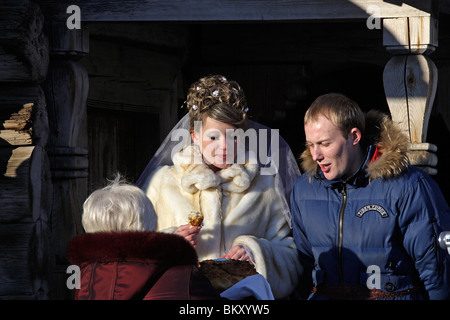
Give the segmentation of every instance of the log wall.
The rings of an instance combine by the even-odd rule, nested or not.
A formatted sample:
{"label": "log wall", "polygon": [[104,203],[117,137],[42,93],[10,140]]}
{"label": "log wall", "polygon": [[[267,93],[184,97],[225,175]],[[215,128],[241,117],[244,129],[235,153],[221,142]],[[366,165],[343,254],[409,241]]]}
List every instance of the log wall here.
{"label": "log wall", "polygon": [[50,208],[52,200],[52,187],[49,162],[45,149],[49,131],[45,98],[41,85],[46,76],[48,64],[48,41],[43,32],[44,17],[36,3],[24,0],[2,2],[0,13],[0,188],[0,267],[0,299],[18,298],[23,299],[49,299],[51,290],[53,263],[51,252],[53,246],[50,237]]}
{"label": "log wall", "polygon": [[162,140],[178,120],[180,108],[184,98],[185,89],[183,85],[182,68],[185,59],[188,33],[184,25],[165,25],[153,23],[86,23],[90,34],[90,52],[80,61],[86,69],[90,79],[90,88],[87,101],[89,150],[89,192],[101,186],[117,172],[121,173],[130,181],[136,181]]}

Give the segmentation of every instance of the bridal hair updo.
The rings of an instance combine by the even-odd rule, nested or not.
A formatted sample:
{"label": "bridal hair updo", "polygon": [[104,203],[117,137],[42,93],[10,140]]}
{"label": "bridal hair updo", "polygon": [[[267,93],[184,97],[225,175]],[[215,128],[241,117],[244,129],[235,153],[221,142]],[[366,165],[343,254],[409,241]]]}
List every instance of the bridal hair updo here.
{"label": "bridal hair updo", "polygon": [[208,117],[218,121],[232,125],[238,128],[245,129],[247,121],[247,101],[244,92],[238,83],[231,80],[227,80],[223,75],[211,75],[200,79],[191,85],[188,91],[186,103],[189,110],[190,124],[190,131],[194,132],[194,125],[195,121],[203,121]]}

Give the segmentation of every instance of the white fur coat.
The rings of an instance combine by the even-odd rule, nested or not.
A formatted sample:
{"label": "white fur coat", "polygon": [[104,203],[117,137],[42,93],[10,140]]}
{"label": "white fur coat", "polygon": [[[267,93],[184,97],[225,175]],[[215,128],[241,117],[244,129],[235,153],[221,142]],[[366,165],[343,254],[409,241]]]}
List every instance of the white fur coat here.
{"label": "white fur coat", "polygon": [[174,166],[163,166],[149,176],[143,188],[153,205],[158,217],[158,231],[173,232],[177,227],[188,223],[188,216],[191,211],[202,211],[204,219],[196,250],[200,261],[206,259],[214,259],[224,255],[221,232],[220,203],[222,207],[225,245],[228,251],[235,245],[243,245],[250,249],[257,271],[267,279],[271,286],[275,298],[282,298],[290,294],[295,287],[302,270],[289,226],[282,212],[281,196],[274,187],[274,176],[260,175],[258,165],[252,164],[241,165],[236,164],[215,173],[204,164],[194,164],[193,157],[198,150],[191,146],[173,157]]}

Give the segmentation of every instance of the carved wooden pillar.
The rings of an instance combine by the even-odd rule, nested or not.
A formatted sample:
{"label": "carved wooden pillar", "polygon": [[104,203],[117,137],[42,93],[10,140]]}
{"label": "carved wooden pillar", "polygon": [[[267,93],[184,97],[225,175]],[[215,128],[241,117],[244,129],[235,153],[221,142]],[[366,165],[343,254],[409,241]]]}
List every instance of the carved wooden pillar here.
{"label": "carved wooden pillar", "polygon": [[77,60],[88,52],[88,33],[86,28],[69,30],[64,22],[46,21],[45,29],[50,41],[50,59],[48,75],[44,87],[47,103],[50,132],[47,145],[53,184],[53,195],[52,218],[53,227],[52,234],[55,250],[57,274],[57,282],[59,282],[60,288],[64,288],[67,277],[66,270],[68,263],[66,256],[68,241],[74,236],[82,232],[81,219],[82,205],[87,196],[88,158],[86,102],[89,85],[87,72]]}
{"label": "carved wooden pillar", "polygon": [[385,93],[393,121],[398,124],[410,139],[410,148],[409,157],[412,164],[420,167],[430,174],[436,174],[437,156],[433,153],[437,150],[436,146],[426,142],[428,123],[434,100],[437,87],[437,69],[434,63],[427,55],[434,51],[437,46],[437,21],[431,17],[409,17],[407,18],[392,18],[383,20],[383,43],[387,50],[394,55],[385,66],[383,78]]}

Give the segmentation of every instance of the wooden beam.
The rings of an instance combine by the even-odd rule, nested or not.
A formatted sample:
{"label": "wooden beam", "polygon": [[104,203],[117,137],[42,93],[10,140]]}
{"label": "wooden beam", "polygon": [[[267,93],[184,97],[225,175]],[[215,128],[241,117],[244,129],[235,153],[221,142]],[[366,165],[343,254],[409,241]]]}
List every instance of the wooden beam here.
{"label": "wooden beam", "polygon": [[75,2],[71,0],[37,0],[47,19],[66,21],[72,13],[66,13],[68,6],[75,4],[79,6],[81,15],[81,21],[232,21],[284,21],[366,19],[371,15],[367,13],[369,8],[375,6],[379,7],[380,18],[404,17],[413,16],[428,16],[436,14],[436,0],[412,0],[408,1],[394,0],[301,0],[294,1],[284,0],[275,0],[271,1],[263,0],[244,1],[240,0],[130,0],[80,0]]}
{"label": "wooden beam", "polygon": [[395,54],[407,54],[411,53],[416,54],[428,54],[434,51],[438,45],[438,24],[437,20],[431,17],[405,17],[401,18],[383,19],[383,44],[388,52]]}

